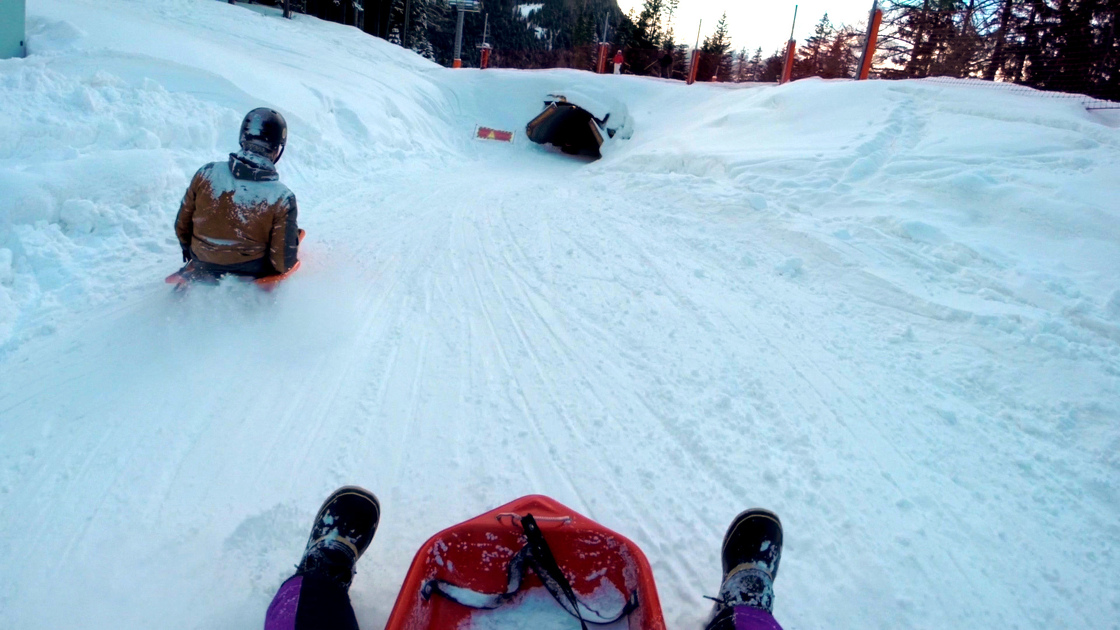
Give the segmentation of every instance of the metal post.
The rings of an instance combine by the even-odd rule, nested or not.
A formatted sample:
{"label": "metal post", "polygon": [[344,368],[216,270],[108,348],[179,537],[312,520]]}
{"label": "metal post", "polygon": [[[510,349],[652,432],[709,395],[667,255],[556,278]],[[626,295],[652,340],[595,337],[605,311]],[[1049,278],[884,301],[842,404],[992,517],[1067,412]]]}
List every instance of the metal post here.
{"label": "metal post", "polygon": [[865,46],[860,60],[857,80],[867,80],[876,47],[878,31],[882,20],[882,11],[877,8],[877,0],[873,4],[869,18],[868,30],[865,37]]}
{"label": "metal post", "polygon": [[785,84],[791,80],[791,74],[795,59],[796,47],[796,41],[792,39],[787,42],[787,48],[783,65],[782,75],[779,81],[779,85]]}
{"label": "metal post", "polygon": [[292,16],[290,4],[290,0],[284,0],[283,17],[290,20]]}
{"label": "metal post", "polygon": [[609,33],[609,18],[610,14],[608,10],[604,16],[603,29],[598,44],[598,56],[596,66],[596,70],[598,74],[606,74],[607,60],[609,53],[610,46]]}
{"label": "metal post", "polygon": [[778,85],[780,85],[790,81],[795,57],[796,43],[794,36],[798,6],[799,5],[795,5],[795,10],[791,27],[791,33],[790,38],[787,44],[787,49],[781,77]]}
{"label": "metal post", "polygon": [[457,23],[454,49],[453,68],[462,68],[461,53],[462,36],[464,25],[464,12],[461,6],[457,6]]}

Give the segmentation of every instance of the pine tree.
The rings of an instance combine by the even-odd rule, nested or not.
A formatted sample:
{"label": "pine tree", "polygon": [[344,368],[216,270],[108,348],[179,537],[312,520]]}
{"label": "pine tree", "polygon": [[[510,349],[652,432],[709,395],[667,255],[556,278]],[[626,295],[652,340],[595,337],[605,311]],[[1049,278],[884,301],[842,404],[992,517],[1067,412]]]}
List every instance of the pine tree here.
{"label": "pine tree", "polygon": [[641,12],[633,19],[635,28],[632,39],[631,45],[635,48],[646,50],[658,50],[662,46],[664,34],[662,22],[666,6],[664,0],[645,0]]}
{"label": "pine tree", "polygon": [[1025,23],[1017,29],[1019,42],[1009,50],[1019,81],[1038,88],[1083,93],[1120,101],[1120,0],[1034,0],[1029,6],[1020,8],[1020,21]]}
{"label": "pine tree", "polygon": [[793,76],[797,78],[812,76],[823,76],[823,61],[826,51],[832,43],[835,30],[828,17],[826,12],[814,29],[813,35],[809,37],[798,52],[798,56],[794,64]]}
{"label": "pine tree", "polygon": [[435,61],[435,53],[429,38],[429,16],[431,11],[430,0],[411,0],[411,9],[412,15],[410,19],[409,48],[423,57]]}
{"label": "pine tree", "polygon": [[859,34],[849,27],[842,27],[836,31],[834,38],[828,45],[822,56],[819,75],[823,78],[847,78],[852,76],[857,62],[856,54],[853,50],[853,42],[858,39]]}
{"label": "pine tree", "polygon": [[737,63],[733,80],[736,82],[742,82],[747,80],[748,62],[748,56],[746,47],[743,47],[737,55]]}
{"label": "pine tree", "polygon": [[[388,41],[398,45],[405,45],[411,50],[430,60],[436,60],[436,55],[429,36],[430,17],[433,12],[432,2],[440,0],[393,0],[390,11],[390,28]],[[409,13],[407,24],[407,33],[404,32],[405,24],[405,10],[407,6]]]}
{"label": "pine tree", "polygon": [[[967,76],[981,73],[981,68],[989,54],[989,35],[999,27],[996,18],[1000,0],[888,0],[885,23],[884,49],[895,67],[883,72],[886,77]],[[1043,3],[1046,0],[1022,0]]]}
{"label": "pine tree", "polygon": [[785,49],[783,47],[776,50],[772,55],[768,57],[762,62],[758,80],[764,82],[777,82],[780,78],[782,73],[785,55]]}
{"label": "pine tree", "polygon": [[758,47],[754,55],[751,60],[751,81],[762,81],[761,74],[763,66],[762,55],[762,48]]}
{"label": "pine tree", "polygon": [[709,36],[705,38],[701,51],[714,54],[724,54],[730,47],[730,38],[728,32],[728,28],[726,12],[724,12],[717,23],[715,31]]}
{"label": "pine tree", "polygon": [[725,11],[717,23],[715,31],[705,39],[701,49],[701,62],[698,73],[697,79],[706,81],[717,77],[721,82],[729,79],[732,62],[730,57],[727,53],[731,45]]}

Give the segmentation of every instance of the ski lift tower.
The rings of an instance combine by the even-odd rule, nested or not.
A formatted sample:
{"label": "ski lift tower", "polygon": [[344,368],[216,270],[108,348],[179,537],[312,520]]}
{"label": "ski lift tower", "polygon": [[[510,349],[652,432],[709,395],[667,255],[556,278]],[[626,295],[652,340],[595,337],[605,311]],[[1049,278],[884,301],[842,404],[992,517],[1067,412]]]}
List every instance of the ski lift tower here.
{"label": "ski lift tower", "polygon": [[462,68],[461,56],[462,36],[464,24],[464,12],[481,12],[482,7],[481,0],[450,0],[449,5],[455,7],[458,11],[454,51],[453,68]]}
{"label": "ski lift tower", "polygon": [[23,58],[26,54],[26,32],[25,28],[26,14],[26,0],[0,0],[0,59],[13,58]]}

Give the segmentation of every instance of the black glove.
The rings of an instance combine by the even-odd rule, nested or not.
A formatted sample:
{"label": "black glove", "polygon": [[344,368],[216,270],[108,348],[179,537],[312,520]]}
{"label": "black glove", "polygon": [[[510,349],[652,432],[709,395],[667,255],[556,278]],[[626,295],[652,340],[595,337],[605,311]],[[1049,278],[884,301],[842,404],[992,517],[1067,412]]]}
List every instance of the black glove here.
{"label": "black glove", "polygon": [[189,247],[184,246],[182,249],[183,263],[189,262],[194,258]]}

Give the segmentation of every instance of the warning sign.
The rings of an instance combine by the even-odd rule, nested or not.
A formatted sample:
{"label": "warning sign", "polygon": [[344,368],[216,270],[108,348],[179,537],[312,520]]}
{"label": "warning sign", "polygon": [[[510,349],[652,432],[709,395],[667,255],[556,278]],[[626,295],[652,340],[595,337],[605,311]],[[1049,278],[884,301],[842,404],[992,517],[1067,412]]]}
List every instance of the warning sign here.
{"label": "warning sign", "polygon": [[513,141],[514,132],[510,131],[499,130],[487,127],[481,126],[477,128],[476,135],[476,139],[491,140],[510,143]]}

